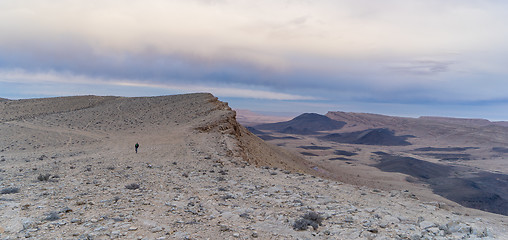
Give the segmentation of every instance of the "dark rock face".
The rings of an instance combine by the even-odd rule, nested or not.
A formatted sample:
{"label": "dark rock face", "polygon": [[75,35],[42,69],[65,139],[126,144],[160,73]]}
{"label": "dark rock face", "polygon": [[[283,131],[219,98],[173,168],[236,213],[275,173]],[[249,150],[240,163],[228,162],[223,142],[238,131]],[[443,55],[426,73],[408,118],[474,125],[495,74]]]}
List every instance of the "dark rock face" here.
{"label": "dark rock face", "polygon": [[383,171],[390,172],[397,172],[406,174],[417,178],[423,180],[434,178],[438,178],[445,177],[449,175],[452,169],[452,167],[444,165],[432,163],[424,161],[409,157],[404,157],[393,155],[387,154],[383,154],[380,159],[380,163],[373,165]]}
{"label": "dark rock face", "polygon": [[[434,192],[446,198],[456,202],[464,206],[481,210],[491,212],[508,216],[508,200],[507,196],[501,196],[506,194],[508,180],[508,176],[504,175],[500,178],[493,175],[500,175],[502,174],[480,173],[479,176],[468,178],[458,178],[450,177],[433,179],[429,181]],[[487,184],[494,184],[488,187]]]}
{"label": "dark rock face", "polygon": [[320,138],[324,140],[342,143],[359,144],[370,145],[393,146],[401,146],[412,145],[405,140],[410,136],[395,136],[394,132],[388,129],[384,128],[378,129],[370,129],[362,131],[346,133],[341,133],[329,134]]}
{"label": "dark rock face", "polygon": [[292,134],[296,134],[305,135],[314,134],[318,131],[325,131],[336,130],[342,128],[346,124],[345,122],[333,120],[323,115],[318,114],[314,113],[305,113],[289,121],[276,123],[262,124],[255,127],[262,130],[271,130],[283,133]]}
{"label": "dark rock face", "polygon": [[403,173],[409,175],[429,184],[435,193],[465,206],[508,216],[508,175],[485,172],[477,172],[469,171],[470,173],[463,176],[458,176],[454,173],[465,171],[457,169],[458,167],[432,163],[409,157],[403,157],[379,152],[381,153],[376,153],[380,158],[380,163],[373,165],[383,171]]}
{"label": "dark rock face", "polygon": [[278,132],[286,134],[290,134],[305,135],[311,135],[316,134],[316,132],[311,130],[311,129],[306,128],[300,129],[289,126],[281,130],[278,130]]}
{"label": "dark rock face", "polygon": [[359,154],[356,153],[347,151],[341,150],[336,150],[335,149],[334,154],[344,156],[354,156]]}

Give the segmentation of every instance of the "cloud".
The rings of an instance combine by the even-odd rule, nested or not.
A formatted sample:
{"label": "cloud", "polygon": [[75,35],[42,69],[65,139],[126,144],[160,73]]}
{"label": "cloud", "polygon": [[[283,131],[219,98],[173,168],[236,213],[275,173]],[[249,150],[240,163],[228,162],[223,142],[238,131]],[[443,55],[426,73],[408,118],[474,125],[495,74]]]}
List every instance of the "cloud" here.
{"label": "cloud", "polygon": [[[395,51],[406,54],[413,54],[433,50],[437,47],[455,50],[473,49],[493,43],[497,47],[503,47],[503,41],[496,41],[499,37],[506,36],[498,19],[507,19],[491,0],[481,5],[475,1],[446,1],[454,4],[431,1],[385,1],[381,2],[363,1],[322,1],[309,3],[297,1],[171,1],[155,0],[142,2],[111,0],[102,1],[99,8],[96,3],[80,0],[71,2],[59,0],[49,2],[29,1],[3,1],[0,5],[0,33],[4,42],[13,43],[31,38],[44,41],[59,36],[71,36],[82,40],[97,51],[110,50],[135,53],[150,47],[163,54],[185,51],[204,57],[216,57],[228,49],[248,49],[252,51],[262,51],[286,60],[284,54],[295,52],[299,53],[356,55],[376,52]],[[259,64],[265,61],[254,58]],[[258,26],[254,32],[252,26]]]}
{"label": "cloud", "polygon": [[215,95],[224,97],[278,100],[317,100],[318,98],[314,97],[276,92],[256,89],[214,86],[199,85],[193,84],[163,83],[151,82],[128,79],[112,79],[92,78],[81,75],[75,75],[68,73],[48,72],[36,73],[32,73],[21,70],[4,70],[0,69],[0,82],[9,83],[13,83],[29,85],[48,84],[66,85],[73,86],[84,84],[92,86],[91,90],[94,88],[100,88],[108,85],[113,86],[122,86],[142,89],[142,88],[165,89],[169,91],[190,92],[209,92]]}
{"label": "cloud", "polygon": [[508,90],[506,65],[508,53],[508,31],[504,24],[508,19],[508,3],[500,1],[453,0],[447,1],[388,0],[384,1],[358,0],[333,1],[275,0],[246,1],[213,0],[173,1],[157,0],[141,1],[106,0],[99,2],[81,0],[71,1],[57,0],[49,1],[27,0],[23,1],[0,1],[0,63],[3,81],[12,80],[13,69],[21,69],[16,78],[21,82],[31,80],[34,84],[58,77],[65,85],[88,83],[100,85],[171,89],[178,91],[214,91],[225,96],[289,100],[330,99],[336,102],[347,101],[419,103],[430,102],[486,101],[504,98]]}
{"label": "cloud", "polygon": [[419,60],[415,61],[411,61],[403,63],[398,64],[395,66],[390,67],[390,69],[396,72],[401,73],[419,75],[424,75],[437,74],[446,72],[450,71],[450,66],[455,62],[447,61],[425,60]]}

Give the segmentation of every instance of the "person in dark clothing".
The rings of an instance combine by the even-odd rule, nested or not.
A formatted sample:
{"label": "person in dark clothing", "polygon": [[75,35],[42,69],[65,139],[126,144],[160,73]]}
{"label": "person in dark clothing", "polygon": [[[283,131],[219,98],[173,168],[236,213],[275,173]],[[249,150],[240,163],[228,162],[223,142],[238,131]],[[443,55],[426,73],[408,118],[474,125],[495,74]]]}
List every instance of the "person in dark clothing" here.
{"label": "person in dark clothing", "polygon": [[135,151],[137,154],[139,146],[139,145],[137,142],[135,145]]}

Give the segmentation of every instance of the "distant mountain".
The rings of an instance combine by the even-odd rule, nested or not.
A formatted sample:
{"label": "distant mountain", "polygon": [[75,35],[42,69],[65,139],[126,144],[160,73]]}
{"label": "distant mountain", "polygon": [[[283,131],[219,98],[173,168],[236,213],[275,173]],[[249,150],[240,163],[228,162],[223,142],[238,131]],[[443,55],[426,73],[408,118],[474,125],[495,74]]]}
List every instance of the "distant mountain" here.
{"label": "distant mountain", "polygon": [[481,127],[492,126],[499,126],[508,127],[508,122],[506,121],[490,121],[486,119],[477,119],[457,118],[443,117],[425,116],[424,116],[417,118],[422,120],[439,122],[443,123],[461,125],[470,127],[471,126]]}
{"label": "distant mountain", "polygon": [[250,131],[252,133],[256,135],[261,135],[265,134],[265,133],[256,129],[252,127],[246,127],[246,129]]}
{"label": "distant mountain", "polygon": [[305,128],[301,129],[295,128],[291,126],[285,128],[284,129],[278,130],[278,132],[288,134],[306,135],[310,135],[317,134],[316,132],[308,128]]}
{"label": "distant mountain", "polygon": [[257,129],[266,130],[271,130],[283,133],[292,134],[298,134],[303,135],[314,134],[318,131],[327,131],[341,129],[346,123],[342,121],[337,121],[330,118],[326,116],[314,113],[305,113],[300,115],[289,121],[282,122],[276,123],[263,124],[255,126]]}
{"label": "distant mountain", "polygon": [[410,135],[418,137],[411,140],[412,144],[427,146],[505,146],[508,141],[508,122],[493,122],[483,119],[469,119],[438,117],[424,117],[416,118],[388,116],[376,114],[342,112],[329,112],[325,115],[333,120],[342,121],[347,123],[340,132],[357,132],[372,129],[389,129],[400,135]]}
{"label": "distant mountain", "polygon": [[406,146],[412,144],[405,140],[410,136],[395,136],[394,132],[388,129],[384,128],[379,129],[370,129],[362,131],[343,133],[337,133],[326,135],[319,138],[323,140],[337,142],[341,143],[358,144],[370,145],[393,146]]}
{"label": "distant mountain", "polygon": [[486,119],[475,119],[455,118],[445,117],[425,116],[421,116],[423,117],[419,117],[419,119],[430,121],[442,122],[444,123],[457,124],[471,126],[487,126],[492,124],[494,123]]}

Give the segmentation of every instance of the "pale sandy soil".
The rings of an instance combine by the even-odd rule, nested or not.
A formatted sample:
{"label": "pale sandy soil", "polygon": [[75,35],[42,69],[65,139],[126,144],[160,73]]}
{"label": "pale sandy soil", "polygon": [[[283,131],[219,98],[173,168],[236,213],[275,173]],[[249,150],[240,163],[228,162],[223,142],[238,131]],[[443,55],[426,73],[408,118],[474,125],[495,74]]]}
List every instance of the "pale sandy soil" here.
{"label": "pale sandy soil", "polygon": [[[312,163],[294,153],[267,144],[248,132],[236,122],[235,113],[227,106],[209,94],[190,94],[185,95],[143,98],[96,97],[90,96],[0,102],[0,191],[0,239],[289,239],[442,239],[481,238],[506,239],[507,222],[504,217],[461,208],[443,201],[418,200],[410,191],[395,191],[355,186],[310,175],[325,176],[329,173],[318,163]],[[324,218],[319,228],[297,231],[293,229],[293,224],[309,211],[314,211]],[[133,151],[136,141],[141,145],[137,154]],[[139,184],[137,189],[125,188],[131,184]],[[360,155],[356,157],[367,159],[368,155]],[[9,193],[8,188],[18,190]],[[397,177],[389,181],[397,182]]]}

